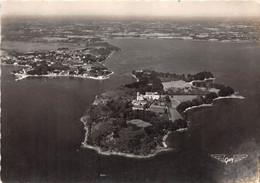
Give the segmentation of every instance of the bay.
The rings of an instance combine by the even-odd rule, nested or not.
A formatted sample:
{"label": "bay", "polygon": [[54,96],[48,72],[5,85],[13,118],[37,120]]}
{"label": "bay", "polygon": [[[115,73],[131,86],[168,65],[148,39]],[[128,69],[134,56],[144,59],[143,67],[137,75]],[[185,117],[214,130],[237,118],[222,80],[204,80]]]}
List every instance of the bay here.
{"label": "bay", "polygon": [[[15,77],[9,74],[16,67],[10,66],[2,66],[1,87],[1,94],[2,160],[2,181],[7,182],[141,182],[218,182],[221,177],[227,177],[237,171],[237,167],[228,167],[213,160],[209,155],[213,153],[247,153],[251,156],[258,151],[259,139],[259,109],[260,95],[259,74],[260,66],[259,62],[260,54],[259,43],[230,43],[172,40],[154,40],[123,39],[119,40],[109,40],[110,44],[120,47],[121,51],[114,54],[106,62],[107,67],[116,73],[110,79],[102,81],[78,78],[29,78],[15,82]],[[135,80],[129,75],[133,69],[152,69],[157,71],[181,73],[194,73],[206,70],[211,71],[217,79],[216,82],[229,85],[246,97],[246,100],[225,100],[217,101],[213,108],[198,110],[191,113],[191,129],[185,134],[172,134],[167,142],[177,150],[165,153],[146,160],[138,160],[114,156],[102,156],[91,150],[79,148],[84,137],[83,126],[79,119],[94,100],[95,95],[111,87],[116,87]]]}

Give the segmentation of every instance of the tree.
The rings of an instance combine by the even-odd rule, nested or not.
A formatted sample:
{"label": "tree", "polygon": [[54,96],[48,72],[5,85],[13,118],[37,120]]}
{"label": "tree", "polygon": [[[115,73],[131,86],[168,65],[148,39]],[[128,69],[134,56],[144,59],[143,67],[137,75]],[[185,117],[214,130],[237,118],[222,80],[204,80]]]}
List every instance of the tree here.
{"label": "tree", "polygon": [[169,131],[176,131],[178,128],[179,130],[179,128],[176,123],[172,122],[171,122],[168,128]]}
{"label": "tree", "polygon": [[169,95],[166,95],[165,99],[167,100],[165,101],[170,103],[171,101]]}
{"label": "tree", "polygon": [[214,92],[210,92],[208,95],[207,93],[204,99],[204,103],[208,103],[206,104],[212,103],[213,99],[217,98],[219,96]]}
{"label": "tree", "polygon": [[184,101],[186,102],[182,102],[177,106],[176,110],[181,114],[181,113],[186,110],[184,109],[188,109],[187,108],[192,106],[192,102],[190,101]]}
{"label": "tree", "polygon": [[154,130],[153,126],[148,126],[144,128],[145,133],[149,136],[152,135],[154,135],[156,133],[155,128]]}
{"label": "tree", "polygon": [[113,125],[118,126],[122,128],[126,128],[127,127],[126,120],[123,118],[118,118],[113,121]]}
{"label": "tree", "polygon": [[227,86],[228,87],[221,88],[219,92],[218,93],[219,96],[229,96],[233,94],[234,92],[234,91],[231,87]]}
{"label": "tree", "polygon": [[187,128],[187,122],[184,120],[180,118],[181,119],[177,119],[173,122],[180,128]]}
{"label": "tree", "polygon": [[85,72],[83,71],[87,71],[81,67],[79,67],[78,70],[78,74],[83,74]]}

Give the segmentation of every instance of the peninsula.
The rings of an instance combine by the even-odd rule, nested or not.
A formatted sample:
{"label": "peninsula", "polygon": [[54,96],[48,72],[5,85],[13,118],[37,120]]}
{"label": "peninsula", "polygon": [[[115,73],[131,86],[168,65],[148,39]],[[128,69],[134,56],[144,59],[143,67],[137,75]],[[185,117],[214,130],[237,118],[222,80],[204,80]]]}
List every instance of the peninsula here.
{"label": "peninsula", "polygon": [[187,111],[198,107],[211,106],[214,100],[221,98],[238,98],[243,99],[243,97],[238,95],[231,87],[214,83],[214,77],[212,73],[206,71],[191,75],[181,75],[170,73],[163,73],[147,70],[136,70],[131,73],[137,81],[97,95],[94,102],[81,119],[84,124],[86,132],[84,141],[82,147],[96,150],[98,153],[106,155],[117,155],[136,158],[148,158],[154,156],[159,152],[172,150],[168,146],[166,140],[169,134],[174,131],[179,132],[187,130],[189,125],[187,115]]}
{"label": "peninsula", "polygon": [[18,78],[15,80],[20,80],[29,77],[54,77],[61,76],[80,77],[94,79],[108,79],[112,72],[107,69],[108,68],[101,63],[105,60],[112,54],[120,49],[114,46],[110,45],[106,42],[98,41],[100,42],[92,42],[88,43],[82,48],[75,49],[71,49],[66,47],[59,48],[55,50],[47,51],[28,52],[24,53],[16,52],[12,51],[12,52],[5,51],[1,58],[1,62],[5,64],[9,64],[21,66],[26,66],[23,68],[12,72]]}

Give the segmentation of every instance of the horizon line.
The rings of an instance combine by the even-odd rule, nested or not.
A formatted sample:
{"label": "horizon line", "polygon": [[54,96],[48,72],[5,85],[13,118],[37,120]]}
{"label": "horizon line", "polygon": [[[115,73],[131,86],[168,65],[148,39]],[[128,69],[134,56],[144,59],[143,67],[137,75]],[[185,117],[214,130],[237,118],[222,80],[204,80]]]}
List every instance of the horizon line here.
{"label": "horizon line", "polygon": [[128,18],[237,18],[255,18],[260,17],[260,15],[250,15],[232,16],[204,16],[192,15],[194,16],[186,15],[188,16],[182,15],[102,15],[94,14],[90,15],[84,14],[69,14],[71,15],[65,14],[59,14],[61,15],[55,14],[14,14],[2,14],[1,12],[1,17],[33,17],[31,16],[38,17],[86,17],[105,18]]}

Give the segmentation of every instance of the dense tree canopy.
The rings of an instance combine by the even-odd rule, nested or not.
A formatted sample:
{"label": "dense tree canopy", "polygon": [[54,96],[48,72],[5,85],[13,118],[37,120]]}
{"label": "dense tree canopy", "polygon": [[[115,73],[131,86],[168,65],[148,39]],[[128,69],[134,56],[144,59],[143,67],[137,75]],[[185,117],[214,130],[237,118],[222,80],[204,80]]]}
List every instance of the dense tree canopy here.
{"label": "dense tree canopy", "polygon": [[219,92],[218,93],[219,96],[229,96],[233,94],[234,92],[234,90],[230,87],[229,86],[221,88]]}

